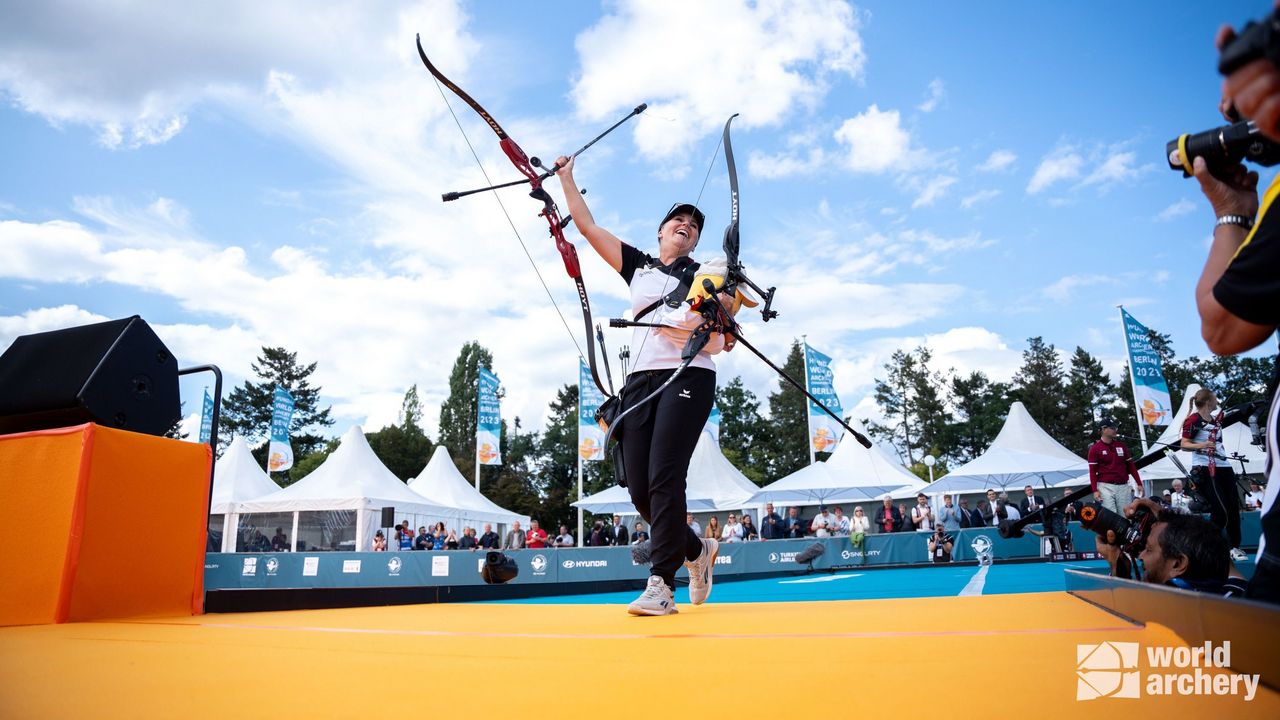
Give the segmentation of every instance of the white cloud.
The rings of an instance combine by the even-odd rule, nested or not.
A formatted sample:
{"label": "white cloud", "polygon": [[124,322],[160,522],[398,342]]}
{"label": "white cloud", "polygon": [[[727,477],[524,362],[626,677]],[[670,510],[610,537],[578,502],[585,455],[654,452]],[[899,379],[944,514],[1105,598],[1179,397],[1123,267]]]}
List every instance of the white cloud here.
{"label": "white cloud", "polygon": [[1097,185],[1105,188],[1120,182],[1136,178],[1140,173],[1142,169],[1134,166],[1137,159],[1136,152],[1130,151],[1108,155],[1103,162],[1092,170],[1086,178],[1081,182],[1081,186],[1088,186]]}
{"label": "white cloud", "polygon": [[1046,297],[1059,302],[1066,302],[1072,299],[1080,289],[1096,285],[1113,283],[1114,279],[1107,276],[1097,275],[1072,275],[1061,278],[1056,282],[1044,288],[1043,293]]}
{"label": "white cloud", "polygon": [[976,168],[983,172],[997,172],[1005,169],[1011,166],[1017,159],[1017,155],[1009,150],[1001,149],[992,152],[984,162]]}
{"label": "white cloud", "polygon": [[1188,199],[1183,198],[1167,207],[1158,214],[1155,219],[1158,221],[1169,221],[1181,216],[1185,215],[1195,210],[1196,204]]}
{"label": "white cloud", "polygon": [[1083,156],[1078,153],[1074,147],[1066,146],[1060,146],[1045,157],[1037,167],[1027,187],[1027,194],[1036,194],[1059,182],[1076,180],[1081,176],[1081,172],[1085,162]]}
{"label": "white cloud", "polygon": [[776,179],[791,176],[809,174],[823,167],[827,163],[826,153],[820,148],[809,148],[806,155],[786,153],[770,155],[753,150],[748,156],[747,169],[752,176],[768,179]]}
{"label": "white cloud", "polygon": [[1001,195],[1001,191],[993,189],[988,189],[977,192],[962,199],[960,205],[964,208],[968,209],[977,204],[992,200]]}
{"label": "white cloud", "polygon": [[845,147],[844,165],[853,172],[877,173],[906,171],[917,167],[922,161],[920,153],[912,148],[911,135],[902,127],[899,111],[882,111],[874,103],[864,112],[845,121],[835,134],[835,139]]}
{"label": "white cloud", "polygon": [[[742,129],[778,124],[798,110],[816,107],[833,80],[861,77],[866,58],[860,33],[861,17],[851,5],[833,0],[802,0],[787,3],[734,1],[672,4],[626,0],[606,5],[610,13],[575,38],[580,62],[578,79],[570,94],[582,119],[600,122],[632,108],[641,97],[651,106],[635,123],[635,140],[642,155],[653,160],[684,157],[697,139],[720,128],[731,113],[750,109],[735,124]],[[678,28],[698,28],[692,36]]]}
{"label": "white cloud", "polygon": [[938,176],[928,181],[912,204],[913,208],[932,205],[938,199],[945,195],[948,189],[957,182],[957,178],[950,176]]}
{"label": "white cloud", "polygon": [[936,109],[945,96],[945,87],[942,79],[934,79],[929,84],[927,90],[927,98],[916,108],[923,112],[928,113]]}

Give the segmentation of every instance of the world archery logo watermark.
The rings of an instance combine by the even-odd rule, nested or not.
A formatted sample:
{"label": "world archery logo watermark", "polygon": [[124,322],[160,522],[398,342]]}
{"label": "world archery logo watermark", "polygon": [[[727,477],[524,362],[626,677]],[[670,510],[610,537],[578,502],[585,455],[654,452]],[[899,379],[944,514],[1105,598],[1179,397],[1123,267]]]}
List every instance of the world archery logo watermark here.
{"label": "world archery logo watermark", "polygon": [[[1260,683],[1260,674],[1249,675],[1230,672],[1231,644],[1228,640],[1217,646],[1207,641],[1201,646],[1150,646],[1142,649],[1139,643],[1111,642],[1078,645],[1076,663],[1078,701],[1108,698],[1137,699],[1146,696],[1242,696],[1247,703],[1255,697]],[[1140,668],[1140,661],[1144,656],[1147,662],[1147,673]]]}

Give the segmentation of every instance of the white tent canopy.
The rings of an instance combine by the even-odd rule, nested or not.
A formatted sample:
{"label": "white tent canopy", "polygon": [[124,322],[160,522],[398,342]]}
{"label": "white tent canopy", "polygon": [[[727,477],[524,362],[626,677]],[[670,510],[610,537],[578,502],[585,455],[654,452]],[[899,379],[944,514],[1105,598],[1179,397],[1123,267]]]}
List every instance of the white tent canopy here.
{"label": "white tent canopy", "polygon": [[463,520],[472,523],[491,523],[505,526],[519,520],[528,528],[529,518],[507,510],[488,499],[464,478],[457,468],[444,446],[437,446],[425,469],[415,478],[408,481],[408,487],[432,504],[457,509]]}
{"label": "white tent canopy", "polygon": [[[749,502],[758,488],[723,455],[714,436],[704,428],[690,461],[687,479],[686,500],[690,512],[738,510]],[[571,504],[586,511],[596,513],[637,514],[627,489],[615,486]]]}
{"label": "white tent canopy", "polygon": [[1034,420],[1021,402],[1014,401],[1011,406],[1004,425],[988,449],[978,457],[960,466],[930,485],[921,488],[893,493],[894,498],[906,498],[921,492],[931,494],[977,492],[990,488],[1005,490],[1031,484],[1038,487],[1044,482],[1053,485],[1077,478],[1087,471],[1087,462],[1050,437]]}
{"label": "white tent canopy", "polygon": [[410,489],[381,463],[372,450],[359,426],[353,426],[342,438],[337,449],[315,470],[294,484],[261,498],[243,503],[238,508],[242,517],[249,513],[292,514],[294,530],[291,536],[296,542],[301,513],[316,513],[308,519],[316,522],[317,532],[324,529],[322,546],[335,537],[329,549],[345,549],[350,527],[354,525],[353,550],[368,550],[379,523],[382,507],[394,507],[397,518],[410,519],[413,526],[426,525],[442,520],[455,527],[462,516],[459,510],[432,503]]}
{"label": "white tent canopy", "polygon": [[[1219,440],[1220,450],[1227,455],[1239,454],[1249,461],[1244,465],[1246,473],[1262,473],[1265,460],[1265,451],[1260,447],[1252,444],[1252,432],[1245,423],[1237,423],[1223,429]],[[1157,461],[1141,469],[1139,473],[1146,480],[1185,478],[1192,465],[1192,451],[1178,449],[1174,454],[1178,463],[1166,454]],[[1151,445],[1152,453],[1168,446],[1179,446],[1182,426],[1191,412],[1188,400],[1202,388],[1199,384],[1190,384],[1178,406],[1178,411],[1168,427]],[[1239,463],[1231,461],[1234,470],[1239,468]],[[1076,480],[1087,482],[1087,475]]]}
{"label": "white tent canopy", "polygon": [[227,450],[216,463],[211,498],[210,515],[223,515],[221,547],[223,552],[235,551],[235,538],[233,530],[237,525],[235,514],[239,503],[268,495],[280,489],[253,457],[251,451],[243,437],[234,436]]}
{"label": "white tent canopy", "polygon": [[[764,487],[752,499],[753,503],[805,504],[835,502],[857,502],[873,500],[887,493],[902,488],[912,489],[912,494],[925,483],[887,454],[875,443],[868,449],[849,437],[844,437],[831,457],[825,461],[811,464]],[[850,424],[865,435],[866,431],[855,419]]]}

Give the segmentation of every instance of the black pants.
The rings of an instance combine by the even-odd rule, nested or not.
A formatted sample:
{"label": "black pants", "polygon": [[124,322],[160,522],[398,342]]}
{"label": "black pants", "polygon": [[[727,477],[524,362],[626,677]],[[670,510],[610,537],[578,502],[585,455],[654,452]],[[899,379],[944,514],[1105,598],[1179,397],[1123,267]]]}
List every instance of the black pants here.
{"label": "black pants", "polygon": [[[674,588],[674,574],[684,561],[696,559],[703,549],[701,541],[685,522],[687,510],[686,494],[688,465],[713,404],[716,380],[714,371],[689,366],[679,377],[658,396],[630,414],[623,422],[622,450],[628,489],[633,504],[643,519],[650,524],[651,574],[661,577],[668,586]],[[674,370],[637,371],[631,374],[622,392],[622,405],[624,409],[646,397],[670,377]]]}
{"label": "black pants", "polygon": [[1191,472],[1191,478],[1196,485],[1196,489],[1208,506],[1211,522],[1224,532],[1232,548],[1239,548],[1241,543],[1241,512],[1235,472],[1230,466],[1216,466],[1214,477],[1210,478],[1207,466],[1195,466]]}

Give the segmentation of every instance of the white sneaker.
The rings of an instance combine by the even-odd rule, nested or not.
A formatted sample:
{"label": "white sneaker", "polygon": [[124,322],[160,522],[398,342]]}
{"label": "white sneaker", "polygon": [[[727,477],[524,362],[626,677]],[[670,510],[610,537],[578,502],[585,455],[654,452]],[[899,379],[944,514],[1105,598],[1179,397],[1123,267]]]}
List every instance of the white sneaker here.
{"label": "white sneaker", "polygon": [[1238,548],[1231,548],[1230,555],[1233,562],[1243,562],[1248,560],[1248,554]]}
{"label": "white sneaker", "polygon": [[671,590],[659,576],[651,575],[648,580],[646,588],[640,596],[628,606],[628,612],[633,615],[642,616],[658,616],[678,613]]}
{"label": "white sneaker", "polygon": [[699,605],[705,602],[711,593],[715,560],[718,554],[719,541],[709,538],[701,539],[703,550],[697,559],[693,561],[686,561],[684,566],[688,569],[689,577],[689,593],[692,604]]}

